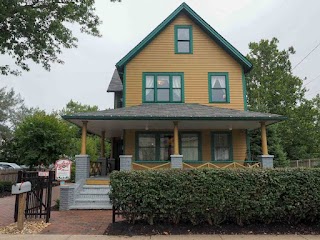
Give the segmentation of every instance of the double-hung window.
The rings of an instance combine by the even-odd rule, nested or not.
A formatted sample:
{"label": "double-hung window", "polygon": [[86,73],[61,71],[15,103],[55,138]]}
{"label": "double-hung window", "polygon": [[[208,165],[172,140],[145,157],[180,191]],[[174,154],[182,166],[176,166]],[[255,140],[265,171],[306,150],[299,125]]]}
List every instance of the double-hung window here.
{"label": "double-hung window", "polygon": [[201,146],[200,139],[200,134],[198,133],[181,133],[180,136],[180,152],[183,156],[183,160],[190,161],[197,161],[201,160],[201,156],[200,155],[201,151],[200,150]]}
{"label": "double-hung window", "polygon": [[175,29],[175,53],[180,54],[192,54],[193,52],[193,43],[192,30],[192,26],[188,25],[176,25],[174,29]]}
{"label": "double-hung window", "polygon": [[232,161],[233,156],[232,155],[232,141],[231,132],[215,132],[213,133],[212,134],[212,155],[213,161]]}
{"label": "double-hung window", "polygon": [[[170,161],[172,153],[174,155],[174,140],[172,132],[140,132],[136,134],[136,161]],[[180,133],[179,140],[180,152],[183,156],[183,160],[192,161],[196,161],[201,160],[201,150],[200,133]]]}
{"label": "double-hung window", "polygon": [[208,74],[209,80],[209,102],[214,103],[228,103],[230,102],[229,89],[229,80],[228,73],[210,73]]}
{"label": "double-hung window", "polygon": [[183,73],[143,73],[143,102],[150,103],[179,103],[183,102]]}

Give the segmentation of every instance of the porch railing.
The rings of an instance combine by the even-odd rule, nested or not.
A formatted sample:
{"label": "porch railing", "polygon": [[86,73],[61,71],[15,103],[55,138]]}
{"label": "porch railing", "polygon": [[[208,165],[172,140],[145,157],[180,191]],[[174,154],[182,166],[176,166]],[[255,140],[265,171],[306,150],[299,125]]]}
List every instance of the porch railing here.
{"label": "porch railing", "polygon": [[[260,168],[261,164],[257,161],[244,161],[222,162],[210,162],[198,161],[200,162],[195,161],[191,162],[187,161],[183,161],[183,169],[191,169],[212,168],[220,169],[233,168]],[[170,169],[171,167],[171,163],[167,161],[168,162],[150,162],[152,161],[144,162],[140,161],[138,162],[132,162],[132,169],[137,170],[149,170]]]}
{"label": "porch railing", "polygon": [[90,176],[101,176],[102,174],[102,163],[100,162],[90,162]]}

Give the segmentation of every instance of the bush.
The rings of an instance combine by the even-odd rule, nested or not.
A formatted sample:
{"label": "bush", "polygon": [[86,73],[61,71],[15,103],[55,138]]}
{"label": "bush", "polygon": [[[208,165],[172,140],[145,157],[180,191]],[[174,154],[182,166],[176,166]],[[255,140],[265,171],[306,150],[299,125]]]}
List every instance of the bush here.
{"label": "bush", "polygon": [[112,190],[110,194],[110,198],[115,208],[122,210],[124,218],[133,223],[137,220],[143,220],[151,224],[155,222],[169,222],[177,224],[181,221],[188,221],[195,224],[206,222],[217,225],[225,222],[234,222],[240,225],[258,222],[268,224],[274,222],[280,222],[294,224],[304,221],[313,222],[320,219],[320,169],[279,169],[273,170],[251,169],[235,170],[229,169],[196,169],[191,171],[175,170],[112,172],[111,177]]}
{"label": "bush", "polygon": [[7,181],[0,181],[0,194],[6,192],[11,192],[12,184],[14,183]]}

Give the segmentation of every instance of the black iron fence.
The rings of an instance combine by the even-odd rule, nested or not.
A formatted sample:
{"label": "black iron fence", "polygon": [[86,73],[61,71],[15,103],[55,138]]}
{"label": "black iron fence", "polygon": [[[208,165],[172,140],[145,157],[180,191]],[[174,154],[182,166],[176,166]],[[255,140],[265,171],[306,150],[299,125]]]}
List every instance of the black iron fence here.
{"label": "black iron fence", "polygon": [[[34,171],[18,171],[18,177],[17,182],[22,182],[31,181],[31,192],[27,192],[25,215],[26,218],[45,218],[46,222],[50,222],[49,221],[51,210],[52,187],[55,176],[55,171],[50,171],[47,176],[39,176],[38,172]],[[16,197],[15,207],[14,220],[17,221],[18,215],[18,210],[19,206],[18,195]]]}

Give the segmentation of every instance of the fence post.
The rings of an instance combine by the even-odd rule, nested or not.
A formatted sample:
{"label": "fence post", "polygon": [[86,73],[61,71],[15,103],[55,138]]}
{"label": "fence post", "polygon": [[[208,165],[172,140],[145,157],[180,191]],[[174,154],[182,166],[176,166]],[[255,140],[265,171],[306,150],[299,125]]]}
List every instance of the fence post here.
{"label": "fence post", "polygon": [[[17,222],[18,216],[18,206],[19,208],[18,204],[19,200],[19,196],[17,195],[16,195],[15,207],[14,218],[14,222]],[[21,182],[22,176],[22,171],[20,171],[22,170],[18,171],[18,174],[17,183]]]}

